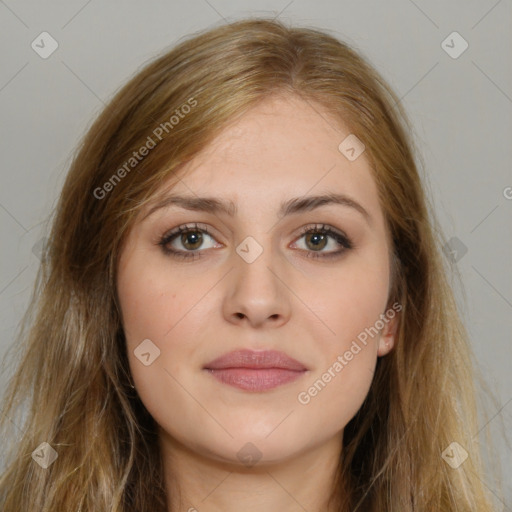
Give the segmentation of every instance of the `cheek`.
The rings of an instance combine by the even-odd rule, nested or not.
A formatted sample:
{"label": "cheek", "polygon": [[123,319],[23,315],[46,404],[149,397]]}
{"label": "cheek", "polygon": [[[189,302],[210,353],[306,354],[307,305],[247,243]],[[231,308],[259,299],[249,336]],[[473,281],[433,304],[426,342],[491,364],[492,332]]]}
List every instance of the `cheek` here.
{"label": "cheek", "polygon": [[335,359],[304,387],[297,395],[297,412],[301,419],[301,424],[306,431],[318,431],[319,424],[321,424],[322,435],[328,438],[343,430],[361,407],[369,391],[373,377],[373,366],[376,360],[372,349],[368,346],[360,348],[358,353],[349,361],[341,354],[339,360]]}
{"label": "cheek", "polygon": [[329,319],[329,327],[335,332],[325,336],[317,337],[321,362],[295,397],[302,414],[305,429],[315,430],[318,426],[318,420],[320,419],[325,436],[334,435],[350,421],[360,408],[366,397],[370,388],[377,359],[377,351],[379,335],[369,335],[370,329],[374,325],[382,311],[382,305],[386,298],[385,294],[378,294],[370,287],[360,286],[355,293],[338,293],[336,307],[330,307],[326,315]]}
{"label": "cheek", "polygon": [[132,345],[147,338],[164,341],[165,336],[184,315],[189,304],[193,299],[194,292],[186,288],[176,277],[172,278],[169,272],[155,264],[147,264],[134,258],[122,270],[119,274],[118,285],[118,294],[123,317],[123,322],[128,344]]}
{"label": "cheek", "polygon": [[326,429],[333,432],[341,425],[345,425],[356,413],[362,404],[370,388],[377,359],[377,351],[380,334],[375,327],[385,309],[388,297],[388,273],[385,262],[363,265],[359,259],[357,264],[340,267],[339,273],[334,273],[328,286],[309,295],[309,303],[322,321],[322,335],[316,334],[310,331],[311,337],[316,340],[322,363],[318,366],[297,397],[297,401],[304,410],[306,422],[314,422],[315,417],[324,417]]}
{"label": "cheek", "polygon": [[321,338],[325,341],[324,352],[331,355],[338,354],[340,350],[345,350],[357,336],[373,326],[384,311],[387,303],[388,297],[389,276],[385,261],[373,261],[365,264],[364,260],[353,259],[353,264],[341,266],[337,272],[333,272],[328,281],[313,294],[309,294],[309,303],[314,296],[315,305],[313,308],[325,325],[326,336]]}
{"label": "cheek", "polygon": [[123,327],[126,339],[126,348],[131,372],[137,388],[142,396],[153,396],[155,389],[172,379],[166,371],[179,378],[181,367],[173,365],[175,360],[187,360],[194,345],[182,342],[191,338],[191,324],[188,320],[194,302],[198,302],[198,290],[184,287],[182,282],[173,277],[156,263],[147,265],[148,258],[140,258],[132,257],[128,263],[120,268],[117,286],[123,321]]}
{"label": "cheek", "polygon": [[[204,425],[209,424],[215,433],[217,424],[213,424],[201,404],[210,402],[204,398],[205,390],[198,385],[197,376],[199,369],[198,356],[201,346],[198,342],[205,334],[205,318],[209,318],[208,303],[204,296],[214,283],[202,276],[186,278],[183,273],[169,272],[169,267],[154,260],[151,265],[142,264],[150,258],[132,258],[119,274],[118,287],[119,299],[122,311],[130,371],[139,397],[150,414],[166,433],[188,445],[205,436]],[[146,342],[147,346],[143,353],[149,352],[150,365],[139,359],[141,342],[149,339],[157,348]],[[218,435],[223,436],[222,430]]]}

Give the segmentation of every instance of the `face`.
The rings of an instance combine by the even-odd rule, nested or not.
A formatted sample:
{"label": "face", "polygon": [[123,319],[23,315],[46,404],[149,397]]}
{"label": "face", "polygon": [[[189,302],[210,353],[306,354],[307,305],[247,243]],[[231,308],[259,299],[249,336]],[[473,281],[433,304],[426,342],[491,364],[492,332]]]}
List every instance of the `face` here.
{"label": "face", "polygon": [[[141,213],[130,232],[120,255],[117,284],[131,372],[139,396],[159,426],[161,435],[203,457],[240,464],[252,457],[268,463],[283,460],[342,438],[343,428],[357,412],[369,390],[377,358],[392,349],[397,308],[387,307],[390,278],[389,239],[374,180],[365,153],[351,161],[337,147],[351,132],[331,118],[320,106],[291,97],[276,97],[256,106],[218,135],[215,140],[181,170],[179,184],[164,188]],[[173,195],[189,199],[212,198],[228,207],[213,209],[214,203],[203,201],[195,205],[169,199]],[[338,195],[339,201],[309,201],[310,196]]]}

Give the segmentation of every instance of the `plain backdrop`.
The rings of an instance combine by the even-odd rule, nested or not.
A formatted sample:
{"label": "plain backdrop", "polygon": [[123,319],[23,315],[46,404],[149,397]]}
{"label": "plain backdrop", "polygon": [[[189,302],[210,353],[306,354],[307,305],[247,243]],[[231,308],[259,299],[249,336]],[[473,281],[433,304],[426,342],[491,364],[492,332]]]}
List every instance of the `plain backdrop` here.
{"label": "plain backdrop", "polygon": [[[0,286],[0,359],[7,353],[31,293],[39,262],[38,245],[45,234],[44,223],[55,203],[75,149],[86,129],[115,91],[146,62],[194,32],[248,16],[272,16],[299,25],[325,29],[362,52],[397,92],[416,129],[415,137],[424,159],[429,191],[446,238],[452,240],[445,254],[462,275],[465,292],[457,287],[457,297],[470,335],[477,365],[497,399],[496,404],[486,399],[490,416],[480,427],[488,421],[497,442],[504,476],[505,502],[500,510],[512,510],[512,448],[500,436],[503,430],[512,431],[512,257],[512,58],[512,6],[510,0],[450,1],[403,0],[381,1],[290,0],[242,1],[224,0],[151,1],[47,0],[0,1],[0,66],[1,158],[0,219],[1,249]],[[52,41],[40,33],[47,32],[59,46],[48,58],[42,58],[31,45],[45,37],[47,51]],[[1,367],[0,386],[4,387],[14,368],[8,364]],[[494,482],[485,481],[494,492]]]}

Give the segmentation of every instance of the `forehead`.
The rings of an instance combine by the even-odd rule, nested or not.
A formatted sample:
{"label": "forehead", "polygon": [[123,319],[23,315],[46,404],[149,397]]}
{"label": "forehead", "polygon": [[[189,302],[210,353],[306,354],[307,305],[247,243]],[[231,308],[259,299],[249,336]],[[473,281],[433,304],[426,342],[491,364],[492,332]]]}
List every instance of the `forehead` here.
{"label": "forehead", "polygon": [[281,202],[288,197],[302,195],[338,192],[356,195],[371,208],[379,208],[376,187],[369,162],[364,152],[352,162],[340,151],[339,144],[351,134],[349,128],[341,119],[337,119],[320,104],[290,95],[269,98],[252,108],[221,131],[213,140],[178,172],[181,181],[171,187],[173,191],[195,195],[213,195],[239,203],[248,205],[263,201]]}

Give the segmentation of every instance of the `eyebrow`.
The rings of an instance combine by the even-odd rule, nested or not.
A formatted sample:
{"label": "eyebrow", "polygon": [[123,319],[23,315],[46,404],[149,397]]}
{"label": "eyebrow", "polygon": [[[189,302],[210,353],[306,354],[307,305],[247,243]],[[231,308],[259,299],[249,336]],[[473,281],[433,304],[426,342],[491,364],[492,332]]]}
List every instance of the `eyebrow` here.
{"label": "eyebrow", "polygon": [[[333,204],[352,208],[361,213],[367,222],[371,224],[371,217],[365,208],[356,201],[348,196],[343,194],[328,193],[328,194],[292,198],[281,203],[279,215],[281,217],[313,210],[322,206]],[[174,205],[188,210],[197,211],[201,211],[215,214],[222,213],[226,214],[232,217],[238,212],[237,206],[231,201],[226,201],[212,197],[202,197],[171,195],[166,197],[161,201],[154,205],[144,217],[146,218],[157,210]]]}

